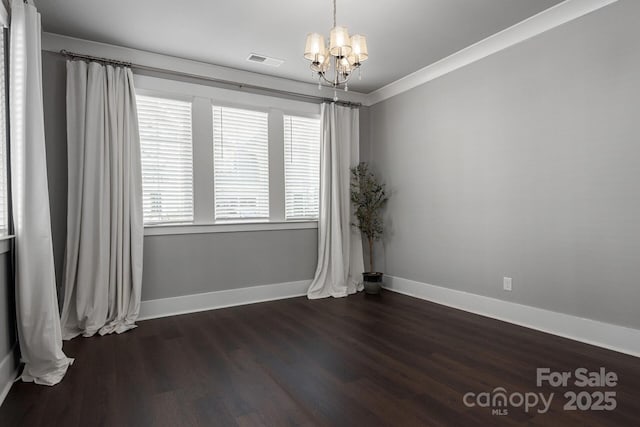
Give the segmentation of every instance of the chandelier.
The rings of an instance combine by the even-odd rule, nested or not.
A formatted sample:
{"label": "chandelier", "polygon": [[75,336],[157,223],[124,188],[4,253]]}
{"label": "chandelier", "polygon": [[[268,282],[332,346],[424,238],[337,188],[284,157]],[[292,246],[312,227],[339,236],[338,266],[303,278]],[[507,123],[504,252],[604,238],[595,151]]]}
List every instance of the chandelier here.
{"label": "chandelier", "polygon": [[330,32],[328,48],[323,37],[320,33],[311,33],[307,35],[304,57],[311,62],[310,68],[318,79],[318,88],[321,89],[323,85],[334,88],[334,101],[337,101],[337,93],[335,89],[343,87],[348,92],[348,82],[353,72],[357,69],[361,80],[360,64],[368,58],[368,52],[365,36],[356,34],[350,37],[346,27],[336,25],[336,0],[333,0],[333,27]]}

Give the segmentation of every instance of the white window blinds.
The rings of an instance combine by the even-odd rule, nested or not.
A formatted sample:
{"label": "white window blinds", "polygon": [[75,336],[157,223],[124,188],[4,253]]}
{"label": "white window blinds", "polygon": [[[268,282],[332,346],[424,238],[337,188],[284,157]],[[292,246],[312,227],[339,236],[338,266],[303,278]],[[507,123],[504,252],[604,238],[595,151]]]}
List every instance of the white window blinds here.
{"label": "white window blinds", "polygon": [[320,160],[320,120],[316,119],[284,115],[284,124],[285,166],[285,216],[287,220],[296,219],[317,219],[319,207],[319,182]]}
{"label": "white window blinds", "polygon": [[213,106],[214,178],[215,220],[227,220],[236,219],[269,219],[269,214],[268,114],[263,112],[217,106]]}
{"label": "white window blinds", "polygon": [[185,222],[193,221],[193,173],[192,150],[192,108],[190,102],[137,95],[137,101],[140,137],[143,184],[143,208],[145,224]]}
{"label": "white window blinds", "polygon": [[9,230],[8,197],[7,174],[7,160],[6,156],[7,152],[7,112],[6,108],[7,94],[5,66],[6,64],[4,32],[0,25],[0,236],[7,235]]}

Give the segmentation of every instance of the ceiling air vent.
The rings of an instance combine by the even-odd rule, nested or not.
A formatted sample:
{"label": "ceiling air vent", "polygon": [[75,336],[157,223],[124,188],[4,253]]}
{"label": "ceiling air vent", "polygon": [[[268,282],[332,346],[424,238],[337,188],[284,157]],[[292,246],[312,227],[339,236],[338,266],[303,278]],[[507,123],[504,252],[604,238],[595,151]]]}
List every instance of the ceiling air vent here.
{"label": "ceiling air vent", "polygon": [[252,53],[247,57],[247,61],[257,63],[274,67],[279,67],[285,61],[278,59],[269,57],[262,55]]}

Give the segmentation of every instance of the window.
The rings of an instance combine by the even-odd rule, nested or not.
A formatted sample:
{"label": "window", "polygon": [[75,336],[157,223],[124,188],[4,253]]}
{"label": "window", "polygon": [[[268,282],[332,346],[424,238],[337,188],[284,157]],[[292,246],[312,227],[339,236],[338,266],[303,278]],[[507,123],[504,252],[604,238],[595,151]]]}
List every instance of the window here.
{"label": "window", "polygon": [[268,113],[227,107],[213,106],[214,184],[215,220],[248,219],[269,219],[269,146]]}
{"label": "window", "polygon": [[137,99],[141,152],[143,187],[143,214],[145,224],[193,221],[193,171],[191,102],[137,95]]}
{"label": "window", "polygon": [[307,102],[134,74],[138,97],[142,157],[145,234],[150,235],[316,228],[319,208],[320,105]]}
{"label": "window", "polygon": [[320,123],[318,119],[285,115],[284,120],[285,170],[285,216],[286,220],[297,219],[317,219],[319,207],[320,140]]}
{"label": "window", "polygon": [[6,69],[5,30],[0,27],[0,236],[6,236],[9,232],[8,192],[7,177],[7,110],[6,106],[7,102]]}

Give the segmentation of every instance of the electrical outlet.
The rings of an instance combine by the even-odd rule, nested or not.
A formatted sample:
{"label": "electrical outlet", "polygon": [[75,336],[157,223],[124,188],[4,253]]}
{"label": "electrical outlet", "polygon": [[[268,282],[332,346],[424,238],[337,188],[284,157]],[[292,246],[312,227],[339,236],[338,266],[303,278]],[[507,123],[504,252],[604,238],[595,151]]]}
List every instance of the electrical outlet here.
{"label": "electrical outlet", "polygon": [[504,277],[503,280],[503,289],[506,291],[512,291],[512,278],[508,277]]}

